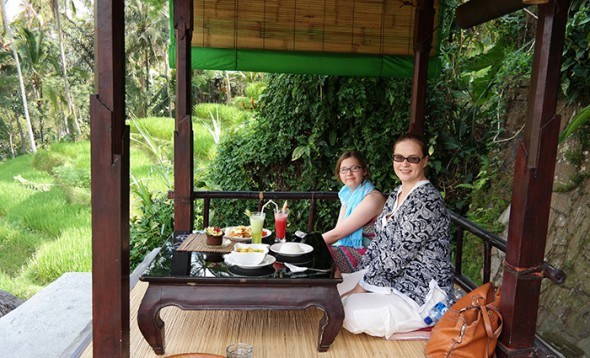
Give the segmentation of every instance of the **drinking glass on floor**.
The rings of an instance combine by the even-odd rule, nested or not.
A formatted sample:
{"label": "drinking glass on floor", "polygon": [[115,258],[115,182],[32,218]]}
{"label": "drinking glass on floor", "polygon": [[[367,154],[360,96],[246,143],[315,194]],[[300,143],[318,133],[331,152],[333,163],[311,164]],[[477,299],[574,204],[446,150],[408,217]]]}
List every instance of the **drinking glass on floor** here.
{"label": "drinking glass on floor", "polygon": [[236,343],[238,344],[233,344],[227,347],[226,352],[226,358],[252,358],[253,347],[251,345],[244,343]]}

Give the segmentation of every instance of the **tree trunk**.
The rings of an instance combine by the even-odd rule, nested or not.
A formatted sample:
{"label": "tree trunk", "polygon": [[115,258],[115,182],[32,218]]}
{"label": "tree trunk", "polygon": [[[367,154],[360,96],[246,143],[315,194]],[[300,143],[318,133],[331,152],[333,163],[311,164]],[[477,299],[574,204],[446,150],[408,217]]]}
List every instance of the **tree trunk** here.
{"label": "tree trunk", "polygon": [[24,115],[26,120],[28,136],[30,147],[31,152],[35,153],[37,150],[34,136],[31,122],[29,114],[27,101],[25,87],[20,64],[19,58],[17,52],[16,47],[13,40],[11,31],[6,14],[6,7],[5,0],[0,0],[0,5],[2,16],[4,20],[5,29],[10,43],[13,55],[17,69],[22,98]]}
{"label": "tree trunk", "polygon": [[27,152],[26,147],[26,139],[22,126],[20,122],[20,118],[17,117],[15,120],[16,120],[17,126],[19,133],[21,141],[20,144],[21,142],[22,153],[26,153]]}
{"label": "tree trunk", "polygon": [[[78,122],[77,113],[75,107],[72,102],[67,74],[65,55],[63,45],[63,38],[61,26],[61,18],[59,10],[59,0],[52,0],[52,7],[56,21],[58,33],[58,41],[59,45],[60,55],[64,85],[64,89],[69,111],[72,114],[75,128],[77,135],[81,134],[81,130]],[[65,130],[68,135],[69,133],[69,128],[67,119],[67,115],[64,115],[65,123]]]}
{"label": "tree trunk", "polygon": [[231,85],[229,72],[226,71],[225,73],[226,79],[226,103],[229,104],[231,103],[232,96],[231,91]]}
{"label": "tree trunk", "polygon": [[11,158],[15,158],[16,156],[15,150],[14,147],[14,140],[13,140],[15,132],[14,130],[13,123],[12,124],[13,119],[12,116],[9,116],[9,122],[7,123],[9,140],[9,144],[10,148]]}

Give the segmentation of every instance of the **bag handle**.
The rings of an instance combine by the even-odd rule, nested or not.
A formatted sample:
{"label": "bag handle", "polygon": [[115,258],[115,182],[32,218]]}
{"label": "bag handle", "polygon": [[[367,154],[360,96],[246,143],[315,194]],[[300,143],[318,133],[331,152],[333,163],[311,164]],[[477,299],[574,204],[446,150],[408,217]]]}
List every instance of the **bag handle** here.
{"label": "bag handle", "polygon": [[[499,338],[500,335],[502,331],[503,325],[503,319],[497,307],[491,304],[489,304],[484,307],[484,309],[481,313],[485,312],[485,314],[483,314],[484,318],[484,322],[486,322],[486,330],[487,332],[489,337],[498,338]],[[492,332],[491,332],[491,323],[489,320],[489,314],[491,313],[495,313],[498,318],[498,326],[496,330]],[[492,334],[493,335],[490,335],[490,331]],[[489,331],[488,328],[488,324],[489,326]]]}

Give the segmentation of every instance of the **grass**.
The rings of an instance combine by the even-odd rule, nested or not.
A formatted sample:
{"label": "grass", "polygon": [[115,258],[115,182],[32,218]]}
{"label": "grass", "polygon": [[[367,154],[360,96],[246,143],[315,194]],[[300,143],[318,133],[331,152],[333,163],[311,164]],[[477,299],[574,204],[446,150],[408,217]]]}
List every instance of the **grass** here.
{"label": "grass", "polygon": [[[89,272],[91,268],[90,146],[89,140],[73,143],[63,142],[52,144],[49,148],[0,163],[0,288],[25,300],[66,272]],[[171,173],[173,154],[174,118],[147,118],[135,122],[131,121],[130,170],[132,177],[140,181],[152,193],[165,193],[173,185]],[[195,115],[193,123],[196,171],[206,166],[215,154],[215,144],[205,122]],[[238,123],[246,118],[231,106],[203,106],[202,113],[217,108],[223,128],[222,135],[226,135]],[[139,198],[134,197],[131,190],[131,217],[138,214],[136,209]]]}

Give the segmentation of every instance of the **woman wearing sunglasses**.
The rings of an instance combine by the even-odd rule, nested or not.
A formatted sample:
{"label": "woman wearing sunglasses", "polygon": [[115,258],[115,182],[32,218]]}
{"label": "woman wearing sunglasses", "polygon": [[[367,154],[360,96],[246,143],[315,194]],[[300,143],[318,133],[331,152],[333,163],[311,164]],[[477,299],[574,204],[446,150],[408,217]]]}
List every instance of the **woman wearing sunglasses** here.
{"label": "woman wearing sunglasses", "polygon": [[383,196],[370,181],[370,172],[362,155],[355,151],[347,151],[341,155],[336,164],[335,175],[344,185],[339,192],[339,198],[341,202],[341,207],[336,226],[331,230],[323,234],[324,239],[330,248],[338,270],[342,273],[348,273],[356,271],[363,254],[374,235],[374,219],[381,213],[385,200]]}
{"label": "woman wearing sunglasses", "polygon": [[447,209],[439,192],[426,178],[424,171],[429,159],[425,141],[420,135],[409,133],[398,138],[393,147],[393,168],[401,183],[389,196],[382,212],[376,220],[376,235],[360,264],[361,270],[345,277],[339,288],[342,295],[345,312],[344,328],[354,333],[364,332],[371,335],[389,338],[395,333],[414,331],[428,326],[423,320],[431,308],[439,302],[447,303],[453,288],[453,275],[450,258],[450,221]]}

